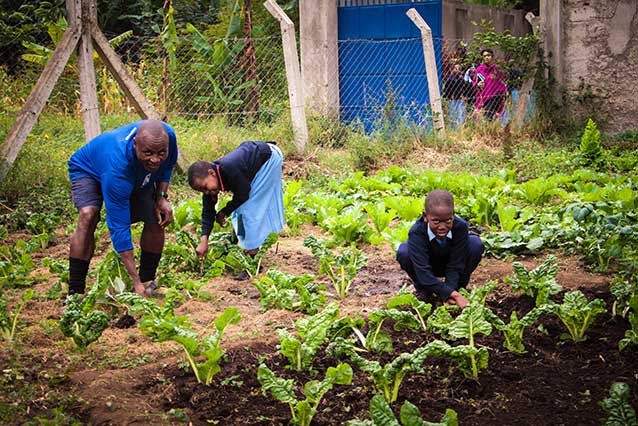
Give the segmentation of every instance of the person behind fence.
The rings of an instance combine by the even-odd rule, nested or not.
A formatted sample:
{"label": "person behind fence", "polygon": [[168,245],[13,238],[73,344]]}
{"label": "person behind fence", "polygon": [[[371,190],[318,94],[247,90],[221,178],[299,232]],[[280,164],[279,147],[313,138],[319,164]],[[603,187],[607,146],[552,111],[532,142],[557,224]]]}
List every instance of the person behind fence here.
{"label": "person behind fence", "polygon": [[[71,237],[69,262],[70,266],[69,294],[84,294],[87,274],[95,246],[94,233],[99,220],[102,202],[105,206],[107,224],[114,249],[118,252],[126,270],[132,281],[135,293],[147,296],[151,295],[157,286],[155,279],[157,267],[161,257],[165,236],[164,228],[173,221],[173,213],[167,195],[169,183],[178,155],[175,131],[167,124],[158,120],[144,120],[123,126],[97,136],[73,154],[68,162],[68,170],[71,183],[72,199],[79,213],[77,226]],[[140,221],[145,222],[140,241],[141,251],[139,273],[135,267],[134,249],[131,234],[131,224]]]}
{"label": "person behind fence", "polygon": [[[232,225],[240,246],[250,255],[256,254],[267,236],[272,232],[278,233],[285,225],[282,184],[282,170],[283,156],[281,151],[274,142],[246,141],[227,155],[213,162],[197,161],[190,166],[188,172],[189,185],[195,190],[203,193],[201,240],[195,251],[201,257],[205,256],[208,250],[208,239],[213,226],[213,219],[223,227],[227,217],[231,215]],[[219,192],[230,191],[234,197],[217,213],[215,209]],[[244,271],[234,278],[240,280],[247,279],[248,275]]]}
{"label": "person behind fence", "polygon": [[[418,299],[428,300],[435,297],[449,305],[467,306],[468,300],[457,291],[467,286],[471,275],[478,265],[484,251],[484,246],[479,236],[469,233],[467,222],[454,214],[454,201],[451,193],[444,190],[434,190],[427,194],[425,202],[425,212],[410,229],[407,242],[401,244],[396,254],[396,258],[402,269],[407,272],[415,287]],[[438,277],[444,277],[443,281]]]}
{"label": "person behind fence", "polygon": [[456,129],[464,124],[466,117],[466,101],[472,97],[473,93],[472,84],[464,80],[462,69],[460,64],[455,64],[453,67],[449,77],[444,81],[443,97],[448,100],[448,115],[451,129]]}
{"label": "person behind fence", "polygon": [[490,49],[482,49],[481,54],[483,59],[483,63],[477,67],[473,83],[476,90],[476,100],[475,111],[478,113],[482,112],[489,121],[503,114],[507,92],[507,85],[504,83],[505,73],[494,61],[494,52]]}

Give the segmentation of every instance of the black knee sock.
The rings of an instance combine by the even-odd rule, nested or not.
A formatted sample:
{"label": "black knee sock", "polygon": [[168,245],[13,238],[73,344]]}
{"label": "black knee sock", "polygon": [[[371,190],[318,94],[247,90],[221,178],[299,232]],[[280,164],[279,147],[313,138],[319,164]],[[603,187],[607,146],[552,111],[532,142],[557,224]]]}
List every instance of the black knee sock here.
{"label": "black knee sock", "polygon": [[153,280],[155,278],[156,272],[159,262],[161,258],[161,253],[153,253],[143,250],[142,250],[139,269],[139,274],[141,282],[145,282]]}
{"label": "black knee sock", "polygon": [[91,260],[85,260],[74,258],[69,258],[69,294],[83,294],[85,290],[86,282],[86,275],[87,277],[90,261]]}

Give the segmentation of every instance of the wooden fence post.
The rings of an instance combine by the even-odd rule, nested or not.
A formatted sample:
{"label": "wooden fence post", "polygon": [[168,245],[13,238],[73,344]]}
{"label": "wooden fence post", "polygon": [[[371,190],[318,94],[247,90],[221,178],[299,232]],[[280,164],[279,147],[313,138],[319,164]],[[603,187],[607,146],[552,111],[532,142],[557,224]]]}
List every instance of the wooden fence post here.
{"label": "wooden fence post", "polygon": [[430,102],[432,111],[434,131],[442,138],[445,134],[445,127],[437,69],[431,29],[415,8],[410,8],[406,14],[420,30],[423,48],[425,65],[428,84]]}
{"label": "wooden fence post", "polygon": [[76,18],[70,20],[71,25],[67,29],[41,74],[36,84],[27,99],[0,149],[0,183],[4,181],[16,158],[33,127],[53,89],[73,52],[81,35],[81,22],[77,15],[81,13],[80,0],[67,0],[68,10],[72,10]]}
{"label": "wooden fence post", "polygon": [[299,59],[298,58],[295,33],[294,24],[277,3],[273,0],[267,0],[263,3],[266,8],[280,23],[281,30],[287,81],[292,123],[295,142],[298,151],[303,152],[308,141],[308,132],[305,111],[305,106]]}
{"label": "wooden fence post", "polygon": [[91,6],[96,7],[93,2],[83,1],[81,7],[82,31],[78,46],[78,74],[80,85],[80,95],[85,136],[87,142],[97,136],[101,133],[100,124],[100,117],[98,108],[96,82],[93,58],[93,46],[91,37],[91,33],[93,26],[97,25],[92,14],[97,12],[95,10],[91,10]]}

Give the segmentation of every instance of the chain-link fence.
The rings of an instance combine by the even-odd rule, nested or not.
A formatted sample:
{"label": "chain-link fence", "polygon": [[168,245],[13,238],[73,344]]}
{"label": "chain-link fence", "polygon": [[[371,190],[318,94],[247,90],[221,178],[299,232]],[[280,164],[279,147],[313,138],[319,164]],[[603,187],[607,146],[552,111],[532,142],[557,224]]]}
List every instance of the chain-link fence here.
{"label": "chain-link fence", "polygon": [[[173,54],[168,53],[159,37],[151,38],[128,37],[113,45],[134,78],[159,112],[168,117],[204,118],[222,114],[230,124],[243,124],[247,122],[268,122],[289,111],[288,97],[281,39],[279,35],[266,38],[240,39],[207,39],[196,31],[180,36]],[[339,93],[340,114],[343,121],[361,120],[368,128],[379,120],[409,119],[418,125],[430,126],[429,94],[420,38],[381,41],[351,40],[339,42],[339,78],[328,82],[337,86],[331,93]],[[473,64],[467,64],[459,40],[446,40],[434,39],[439,81],[443,97],[447,123],[457,127],[473,111],[476,100],[476,84],[472,74]],[[27,45],[18,56],[14,50],[0,52],[0,87],[2,112],[12,115],[20,109],[54,48],[53,40],[48,39]],[[102,114],[133,112],[132,107],[113,78],[96,55],[95,60],[99,108]],[[74,57],[67,66],[46,107],[58,112],[79,115],[80,108],[76,61]],[[511,90],[517,88],[508,73],[503,79]]]}
{"label": "chain-link fence", "polygon": [[[143,92],[162,115],[201,118],[217,115],[227,116],[230,123],[240,123],[246,120],[267,120],[280,114],[287,109],[288,100],[280,36],[256,39],[208,40],[197,33],[182,36],[173,54],[167,53],[160,38],[148,38],[130,37],[113,46]],[[16,111],[22,106],[54,48],[52,40],[44,40],[39,43],[30,43],[21,56],[15,57],[9,52],[0,52],[0,83],[2,90],[2,107],[4,111]],[[96,55],[95,64],[99,109],[104,114],[129,112],[133,109],[115,80]],[[72,113],[79,111],[79,85],[75,58],[72,58],[58,82],[47,106],[55,111]]]}

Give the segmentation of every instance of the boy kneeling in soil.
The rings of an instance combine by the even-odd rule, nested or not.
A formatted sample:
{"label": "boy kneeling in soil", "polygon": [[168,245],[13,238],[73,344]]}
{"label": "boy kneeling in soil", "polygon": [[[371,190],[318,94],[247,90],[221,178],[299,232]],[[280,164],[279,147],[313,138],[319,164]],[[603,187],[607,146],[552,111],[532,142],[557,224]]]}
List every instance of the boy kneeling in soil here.
{"label": "boy kneeling in soil", "polygon": [[[213,162],[197,161],[190,166],[188,172],[189,185],[195,190],[203,193],[202,226],[200,243],[196,249],[197,256],[204,257],[208,250],[208,239],[215,219],[222,227],[226,222],[226,218],[231,215],[232,225],[240,245],[250,256],[256,254],[267,236],[272,232],[278,233],[283,227],[285,223],[283,203],[282,178],[282,168],[283,156],[281,150],[272,142],[264,142],[246,141],[227,155]],[[219,191],[228,191],[233,193],[233,198],[226,206],[216,213],[215,209]],[[250,278],[244,270],[236,279],[243,280]]]}
{"label": "boy kneeling in soil", "polygon": [[[454,201],[451,193],[444,190],[433,190],[426,197],[424,215],[416,221],[409,232],[408,241],[399,246],[396,257],[402,269],[406,271],[413,282],[419,299],[426,299],[434,296],[445,303],[463,308],[468,305],[468,300],[457,291],[461,287],[465,288],[469,281],[471,275],[478,265],[484,251],[483,243],[478,235],[469,234],[467,222],[454,215]],[[436,277],[445,277],[444,282]]]}

